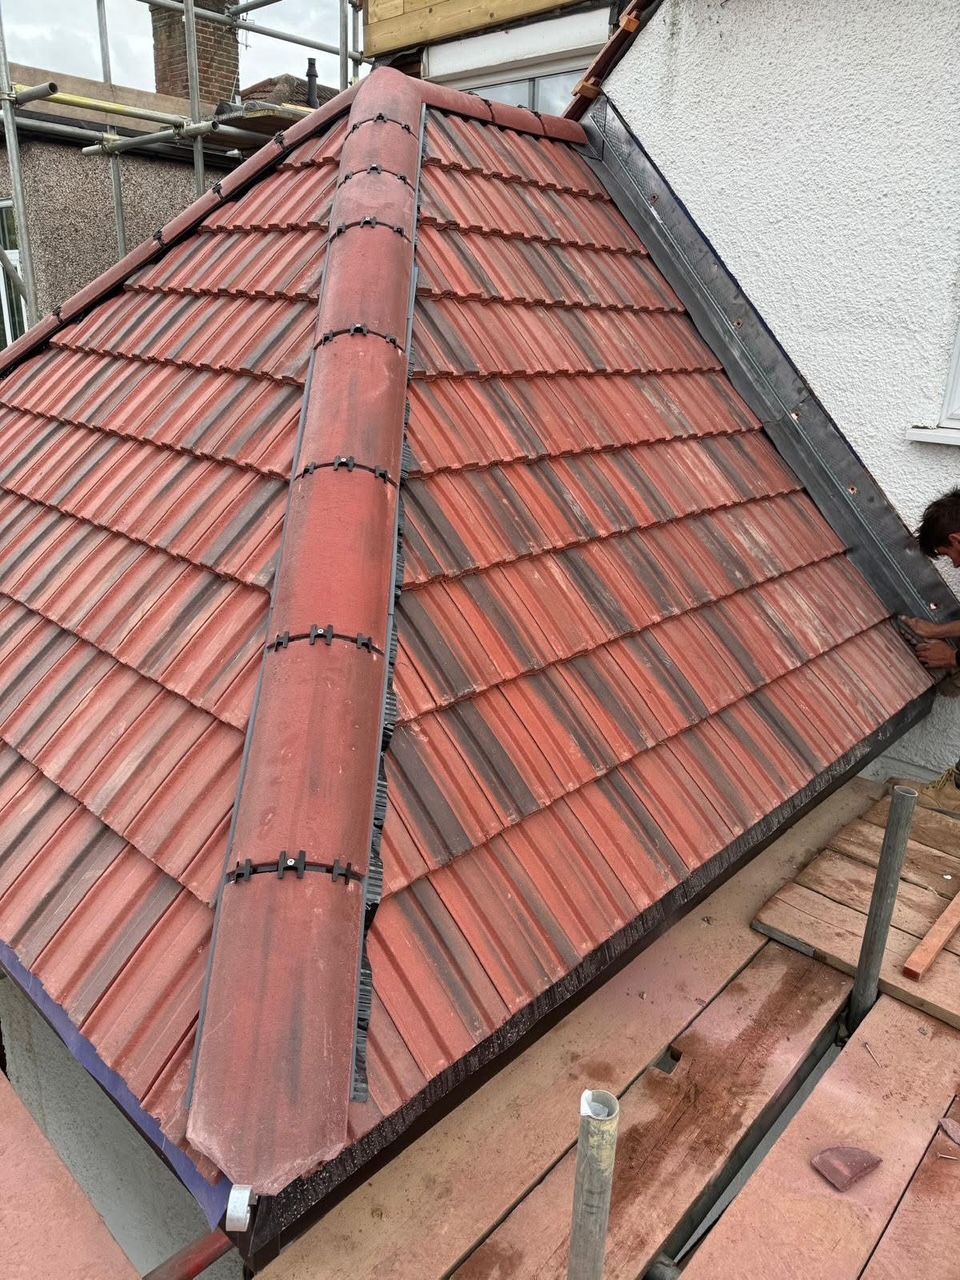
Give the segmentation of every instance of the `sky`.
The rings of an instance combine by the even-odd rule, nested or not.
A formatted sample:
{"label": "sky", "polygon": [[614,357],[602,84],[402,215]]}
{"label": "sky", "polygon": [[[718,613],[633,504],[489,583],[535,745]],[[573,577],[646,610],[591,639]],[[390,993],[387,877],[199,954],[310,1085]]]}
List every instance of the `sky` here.
{"label": "sky", "polygon": [[[99,79],[101,73],[95,0],[0,0],[9,61],[40,67],[47,70]],[[154,84],[149,6],[137,0],[106,0],[113,80],[118,84],[153,90]],[[243,87],[277,73],[305,74],[307,56],[316,55],[319,81],[337,88],[340,82],[337,58],[266,37],[241,34],[240,81]],[[251,21],[336,45],[339,26],[337,0],[282,0],[251,12]]]}

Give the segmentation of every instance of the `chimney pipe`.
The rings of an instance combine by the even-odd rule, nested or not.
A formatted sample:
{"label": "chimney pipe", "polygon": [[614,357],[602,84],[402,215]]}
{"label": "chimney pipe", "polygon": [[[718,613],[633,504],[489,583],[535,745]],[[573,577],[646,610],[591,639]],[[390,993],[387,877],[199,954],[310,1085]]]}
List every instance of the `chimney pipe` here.
{"label": "chimney pipe", "polygon": [[319,105],[317,91],[317,78],[316,59],[313,57],[309,57],[307,63],[306,82],[307,80],[307,105],[312,108],[316,108]]}

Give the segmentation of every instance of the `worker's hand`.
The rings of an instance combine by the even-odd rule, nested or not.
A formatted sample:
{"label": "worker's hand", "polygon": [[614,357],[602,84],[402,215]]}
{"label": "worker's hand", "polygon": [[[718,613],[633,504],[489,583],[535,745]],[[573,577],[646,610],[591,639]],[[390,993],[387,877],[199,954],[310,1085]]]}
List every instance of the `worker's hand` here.
{"label": "worker's hand", "polygon": [[916,636],[926,639],[937,639],[947,633],[949,624],[936,623],[913,617],[901,617],[900,621],[910,629]]}
{"label": "worker's hand", "polygon": [[951,645],[944,641],[935,639],[920,645],[916,648],[916,655],[922,664],[930,668],[937,669],[957,669],[957,652]]}

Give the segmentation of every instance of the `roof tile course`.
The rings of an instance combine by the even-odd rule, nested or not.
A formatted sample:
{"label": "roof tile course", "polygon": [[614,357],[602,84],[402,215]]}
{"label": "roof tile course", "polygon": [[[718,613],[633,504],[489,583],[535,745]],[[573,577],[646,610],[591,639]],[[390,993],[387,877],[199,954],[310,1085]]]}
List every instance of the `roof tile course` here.
{"label": "roof tile course", "polygon": [[[45,331],[49,340],[0,381],[0,933],[172,1141],[213,1179],[212,1138],[247,1112],[229,1081],[268,1079],[257,1160],[274,1161],[272,1190],[310,1165],[283,1147],[304,1106],[276,1064],[295,1024],[305,1056],[290,1051],[291,1072],[324,1058],[333,1138],[313,1146],[313,1165],[397,1112],[713,856],[730,845],[929,686],[875,597],[729,382],[646,252],[576,150],[579,128],[421,86],[428,107],[419,195],[411,383],[401,375],[408,280],[384,255],[409,251],[420,136],[392,121],[411,87],[387,71],[368,80],[349,118],[328,109],[297,129],[298,146],[243,170],[261,175],[251,190],[219,203],[159,257],[141,256],[121,291]],[[297,883],[258,875],[230,898],[243,917],[221,925],[220,978],[246,988],[204,1104],[203,1154],[187,1142],[187,1094],[210,938],[258,675],[284,688],[265,713],[256,785],[245,791],[232,853],[267,860],[304,833],[366,867],[369,812],[344,804],[333,780],[380,739],[379,706],[368,695],[382,671],[396,488],[375,477],[305,470],[338,454],[378,464],[383,422],[402,423],[406,391],[411,472],[404,484],[404,587],[397,610],[396,727],[386,760],[390,804],[382,844],[386,893],[366,941],[376,983],[368,1051],[369,1101],[345,1106],[354,1009],[325,1003],[357,941],[358,884],[343,886],[353,915],[328,915],[319,876]],[[305,646],[263,657],[268,639],[335,619],[380,640],[366,668],[335,644],[321,680]],[[329,705],[348,687],[362,710],[331,733]],[[304,381],[316,345],[308,425],[294,464]],[[309,549],[276,584],[282,539]],[[362,321],[368,338],[324,336]],[[318,759],[325,779],[300,785]],[[377,253],[347,250],[359,234]],[[357,229],[372,209],[383,226]]]}

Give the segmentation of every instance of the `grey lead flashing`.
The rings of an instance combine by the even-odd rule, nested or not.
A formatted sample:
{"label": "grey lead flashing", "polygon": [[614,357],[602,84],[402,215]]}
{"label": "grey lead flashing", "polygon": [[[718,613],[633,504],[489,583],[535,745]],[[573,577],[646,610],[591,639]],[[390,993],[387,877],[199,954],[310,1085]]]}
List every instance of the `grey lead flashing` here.
{"label": "grey lead flashing", "polygon": [[891,504],[642,146],[636,140],[612,103],[601,97],[581,122],[588,136],[587,159],[681,301],[708,345],[719,359],[737,391],[763,423],[765,431],[835,532],[844,540],[857,567],[891,611],[938,618],[957,612],[958,603],[937,571],[921,552]]}

